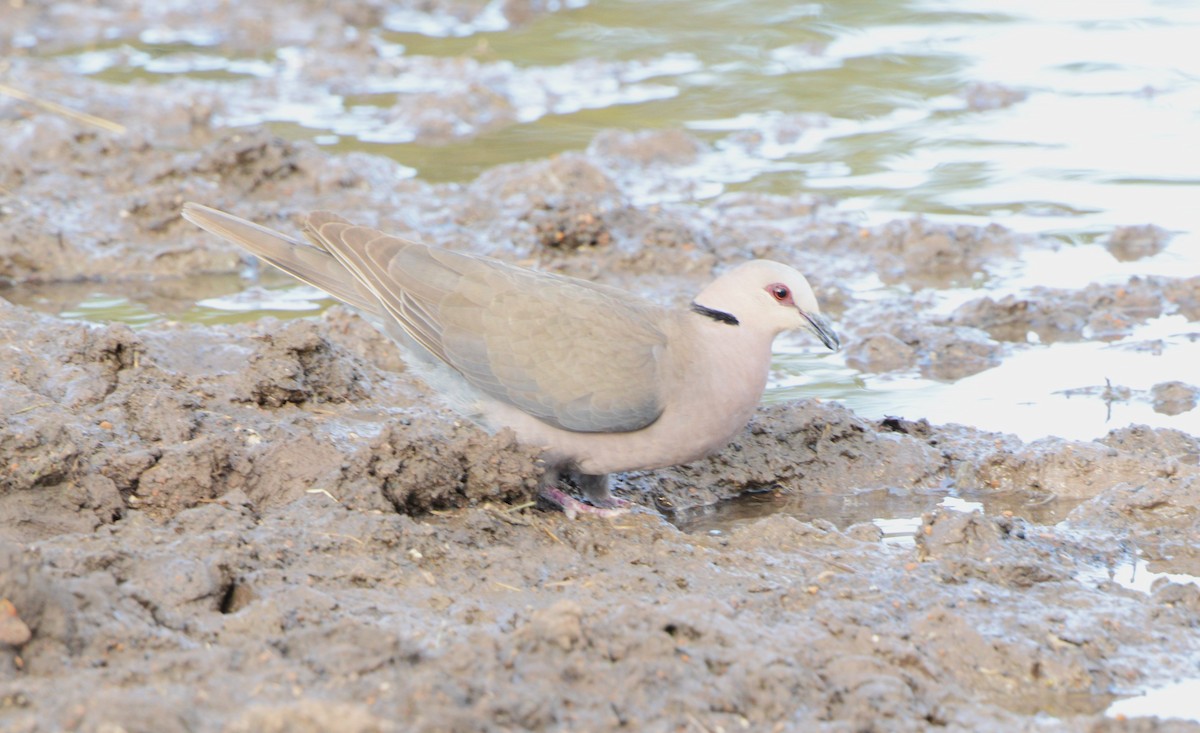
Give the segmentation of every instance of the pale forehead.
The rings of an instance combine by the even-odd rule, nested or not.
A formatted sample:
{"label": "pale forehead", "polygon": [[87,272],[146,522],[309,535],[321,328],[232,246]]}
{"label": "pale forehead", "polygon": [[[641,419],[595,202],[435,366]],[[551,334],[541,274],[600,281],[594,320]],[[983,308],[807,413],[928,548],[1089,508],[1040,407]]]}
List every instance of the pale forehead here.
{"label": "pale forehead", "polygon": [[768,260],[752,260],[735,267],[734,272],[762,280],[766,283],[776,281],[790,284],[801,283],[807,284],[806,278],[798,271],[788,265]]}

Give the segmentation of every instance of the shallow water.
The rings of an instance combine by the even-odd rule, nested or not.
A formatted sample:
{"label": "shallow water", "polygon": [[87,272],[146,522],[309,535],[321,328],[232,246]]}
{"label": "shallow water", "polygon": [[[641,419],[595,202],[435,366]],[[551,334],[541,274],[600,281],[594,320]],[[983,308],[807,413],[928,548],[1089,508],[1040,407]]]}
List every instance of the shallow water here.
{"label": "shallow water", "polygon": [[1125,718],[1152,717],[1200,722],[1200,707],[1195,702],[1200,692],[1200,678],[1180,681],[1150,690],[1136,696],[1115,701],[1105,712],[1107,716]]}
{"label": "shallow water", "polygon": [[[778,360],[775,387],[767,396],[768,401],[781,401],[815,394],[840,401],[865,417],[899,416],[914,419],[924,418],[935,424],[954,423],[1013,433],[1028,441],[1049,436],[1085,440],[1101,437],[1111,430],[1134,423],[1174,428],[1200,435],[1200,411],[1194,409],[1172,417],[1155,411],[1148,395],[1153,385],[1172,380],[1195,383],[1200,362],[1200,328],[1179,316],[1163,316],[1135,329],[1129,337],[1111,343],[1085,342],[1034,345],[1012,352],[999,366],[953,382],[939,382],[914,375],[866,375],[847,367],[839,356],[784,355]],[[1106,399],[1105,389],[1118,388]]]}
{"label": "shallow water", "polygon": [[[429,181],[467,181],[490,166],[586,147],[598,129],[684,127],[714,147],[692,171],[698,200],[732,189],[829,194],[868,224],[907,215],[1008,227],[1062,240],[1057,251],[1036,250],[983,277],[977,288],[942,290],[935,297],[944,310],[985,292],[997,297],[1037,285],[1075,287],[1142,274],[1200,274],[1200,157],[1193,140],[1200,99],[1200,57],[1191,52],[1200,24],[1200,5],[1156,0],[1078,4],[1033,2],[849,2],[822,4],[606,0],[578,3],[514,29],[498,13],[485,13],[472,24],[446,17],[393,12],[371,41],[389,53],[432,58],[459,58],[505,71],[507,85],[536,80],[519,100],[518,123],[432,145],[410,142],[413,135],[382,115],[400,94],[426,90],[430,82],[413,75],[371,80],[371,93],[346,97],[308,90],[247,107],[227,124],[269,122],[283,136],[309,138],[334,149],[360,149],[391,156]],[[1047,435],[1088,439],[1134,421],[1200,432],[1197,410],[1172,417],[1155,413],[1138,391],[1170,379],[1196,381],[1197,335],[1182,319],[1166,316],[1118,343],[1032,344],[1014,350],[1000,367],[949,385],[913,376],[865,376],[844,366],[839,356],[814,357],[806,344],[784,343],[769,401],[803,394],[843,400],[860,414],[960,422],[1035,438]],[[13,291],[11,299],[71,317],[142,324],[166,318],[213,323],[270,314],[284,317],[317,313],[329,304],[308,289],[290,289],[275,280],[269,290],[223,287],[215,296],[205,284],[179,303],[70,288],[65,293]],[[226,58],[208,34],[143,33],[141,42],[73,53],[79,71],[117,82],[186,76],[232,80],[286,74],[296,49],[265,49],[255,58]],[[1141,261],[1119,263],[1098,243],[1113,227],[1150,222],[1176,233],[1167,251]],[[1107,402],[1078,395],[1108,383],[1135,390],[1130,400]],[[1144,352],[1128,346],[1158,338],[1166,348]],[[867,282],[856,294],[878,298],[881,288]]]}
{"label": "shallow water", "polygon": [[205,275],[175,279],[138,280],[103,286],[91,282],[31,284],[0,290],[0,295],[11,302],[69,319],[96,322],[123,322],[135,328],[168,321],[203,323],[212,325],[250,321],[267,316],[286,318],[317,315],[336,302],[321,291],[308,286],[297,286],[295,279],[264,266],[262,274],[251,278],[234,275]]}
{"label": "shallow water", "polygon": [[685,531],[721,534],[772,514],[783,513],[803,521],[826,520],[843,530],[855,524],[870,523],[879,527],[886,543],[911,546],[922,521],[922,514],[937,510],[964,511],[982,511],[990,515],[1009,513],[1037,525],[1055,525],[1081,502],[1034,493],[994,493],[962,494],[944,490],[921,491],[880,489],[845,495],[764,493],[748,495],[707,509],[701,513],[673,517],[671,521]]}

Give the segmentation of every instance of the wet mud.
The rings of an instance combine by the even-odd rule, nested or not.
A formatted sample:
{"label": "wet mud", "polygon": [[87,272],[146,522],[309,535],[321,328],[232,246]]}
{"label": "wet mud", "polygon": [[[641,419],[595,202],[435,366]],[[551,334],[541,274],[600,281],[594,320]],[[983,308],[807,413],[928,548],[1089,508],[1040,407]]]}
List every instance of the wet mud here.
{"label": "wet mud", "polygon": [[[637,507],[621,519],[570,519],[534,504],[539,458],[504,432],[490,436],[448,410],[362,318],[338,306],[313,319],[212,326],[163,322],[140,328],[64,321],[16,304],[31,287],[64,281],[168,289],[181,275],[242,273],[243,254],[180,220],[179,204],[197,200],[290,231],[310,209],[334,208],[356,222],[683,302],[715,272],[750,257],[781,258],[805,270],[847,344],[847,363],[867,373],[916,373],[948,382],[989,369],[1029,340],[1107,340],[1165,312],[1200,320],[1200,279],[1158,278],[969,301],[949,315],[933,312],[922,289],[969,283],[1042,242],[1004,230],[909,220],[868,228],[835,217],[819,197],[726,193],[701,205],[668,203],[707,144],[680,131],[601,132],[586,151],[489,169],[468,184],[426,184],[387,159],[280,139],[261,127],[227,128],[228,101],[192,80],[114,86],[72,73],[64,59],[19,51],[47,25],[48,6],[16,9],[10,69],[125,125],[119,132],[0,96],[0,660],[0,729],[7,731],[944,730],[1198,730],[1196,723],[1103,717],[1113,698],[1198,673],[1200,577],[1200,438],[1174,430],[1127,426],[1094,441],[1023,440],[966,426],[861,417],[839,404],[812,399],[765,407],[725,450],[696,464],[617,477],[615,490]],[[868,496],[881,491],[1018,497],[1004,509],[927,511],[907,542],[886,538],[878,523],[769,515],[720,530],[698,530],[692,520],[746,493],[771,499]],[[305,67],[330,88],[379,62],[376,49],[317,28],[376,24],[380,10],[337,6],[305,22],[257,25],[219,40],[233,48],[252,47],[257,34],[325,49],[326,65]],[[1158,251],[1167,235],[1151,226],[1113,232],[1110,246],[1128,259]],[[1197,386],[1173,381],[1140,396],[1164,412],[1195,409]],[[908,286],[889,298],[856,303],[848,283],[867,274]],[[57,22],[51,48],[91,44],[87,22]],[[478,114],[473,62],[442,68]],[[1164,574],[1143,590],[1116,580],[1128,566]],[[132,34],[168,21],[110,9]],[[1075,507],[1054,521],[1020,507],[1060,500]],[[545,8],[509,2],[510,21]],[[432,122],[413,133],[436,142],[446,131]],[[448,9],[467,23],[481,11]]]}

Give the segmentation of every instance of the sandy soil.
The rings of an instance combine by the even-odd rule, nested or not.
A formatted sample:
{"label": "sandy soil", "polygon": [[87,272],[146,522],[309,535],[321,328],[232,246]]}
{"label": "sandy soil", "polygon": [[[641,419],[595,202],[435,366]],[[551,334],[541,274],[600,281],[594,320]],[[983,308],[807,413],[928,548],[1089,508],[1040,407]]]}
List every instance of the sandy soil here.
{"label": "sandy soil", "polygon": [[[98,41],[79,18],[108,13],[126,36],[172,21],[139,7],[30,3],[9,9],[8,78],[128,126],[115,133],[0,96],[0,284],[0,402],[0,728],[6,731],[883,730],[1039,731],[1200,730],[1192,723],[1105,719],[1099,714],[1115,695],[1198,672],[1200,587],[1158,579],[1147,594],[1112,581],[1112,569],[1141,559],[1151,571],[1200,575],[1200,439],[1175,431],[1125,427],[1096,442],[1022,441],[965,427],[862,418],[837,405],[812,400],[765,408],[728,450],[695,465],[620,477],[617,490],[642,508],[619,520],[572,520],[530,504],[538,460],[504,433],[489,436],[447,411],[402,365],[388,343],[354,314],[337,307],[318,319],[209,328],[168,323],[137,330],[60,321],[8,302],[35,283],[80,280],[115,283],[242,270],[241,254],[178,218],[183,200],[203,201],[287,230],[309,209],[332,207],[358,221],[450,247],[478,251],[672,298],[685,298],[717,270],[753,255],[800,262],[844,335],[850,363],[868,372],[914,370],[949,381],[993,367],[1032,330],[1044,341],[1109,338],[1166,311],[1200,320],[1200,279],[1136,278],[1121,287],[1039,291],[1026,298],[976,299],[948,317],[930,315],[921,289],[962,281],[1039,243],[1003,230],[902,221],[869,230],[827,215],[818,199],[728,194],[702,207],[637,204],[638,191],[688,186],[683,170],[706,146],[681,132],[601,133],[587,152],[492,169],[462,187],[405,179],[392,161],[283,141],[258,128],[226,130],[211,123],[232,104],[214,85],[188,81],[108,87],[45,52]],[[913,493],[943,487],[1080,502],[1061,525],[1038,525],[1019,511],[927,514],[912,544],[884,543],[878,526],[770,516],[722,533],[686,533],[670,523],[752,490],[777,501],[878,489]],[[222,40],[239,49],[262,37],[321,48],[325,66],[309,70],[329,88],[382,61],[339,29],[375,23],[379,10],[345,6],[301,21],[250,23]],[[844,283],[868,270],[912,286],[913,295],[856,304]],[[1115,231],[1113,250],[1137,258],[1161,247],[1161,231]],[[1168,382],[1153,391],[1164,411],[1195,408],[1195,387]],[[189,16],[206,29],[225,4]],[[468,77],[479,70],[467,64],[439,70]],[[514,20],[542,8],[512,3]],[[13,40],[36,34],[38,54]]]}

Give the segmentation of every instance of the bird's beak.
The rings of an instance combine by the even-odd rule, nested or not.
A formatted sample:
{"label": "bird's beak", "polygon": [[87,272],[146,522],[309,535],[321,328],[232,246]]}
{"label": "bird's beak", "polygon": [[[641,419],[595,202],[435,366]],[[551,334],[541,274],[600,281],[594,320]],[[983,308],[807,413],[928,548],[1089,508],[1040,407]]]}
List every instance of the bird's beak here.
{"label": "bird's beak", "polygon": [[826,347],[833,351],[837,351],[840,347],[840,339],[827,319],[821,315],[800,311],[801,315],[807,320],[811,329]]}

